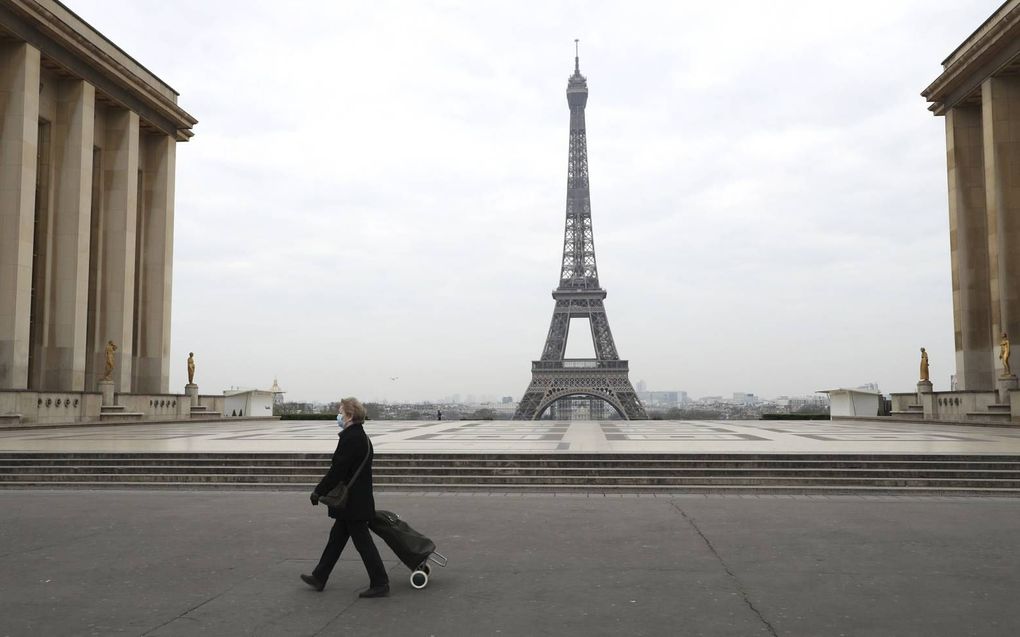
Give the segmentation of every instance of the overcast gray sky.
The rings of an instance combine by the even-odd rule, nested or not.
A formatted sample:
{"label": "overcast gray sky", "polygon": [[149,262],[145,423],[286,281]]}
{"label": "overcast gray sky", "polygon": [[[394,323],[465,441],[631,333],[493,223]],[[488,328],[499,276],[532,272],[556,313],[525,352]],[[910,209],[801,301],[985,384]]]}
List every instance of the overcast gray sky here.
{"label": "overcast gray sky", "polygon": [[919,92],[940,73],[940,62],[1000,5],[999,0],[636,2],[310,2],[175,0],[65,0],[72,9],[181,93],[180,104],[200,120],[192,141],[178,145],[171,386],[183,388],[187,353],[194,350],[203,394],[235,386],[268,387],[276,375],[291,399],[433,399],[453,393],[521,397],[548,330],[562,247],[569,114],[563,92],[573,64],[573,38],[581,38],[581,69],[590,82],[587,121],[595,245],[608,314],[619,353],[630,361],[632,381],[700,396],[746,390],[767,397],[877,381],[884,391],[911,391],[917,379],[918,347],[928,347],[935,389],[947,389],[954,366],[944,122],[929,113]]}

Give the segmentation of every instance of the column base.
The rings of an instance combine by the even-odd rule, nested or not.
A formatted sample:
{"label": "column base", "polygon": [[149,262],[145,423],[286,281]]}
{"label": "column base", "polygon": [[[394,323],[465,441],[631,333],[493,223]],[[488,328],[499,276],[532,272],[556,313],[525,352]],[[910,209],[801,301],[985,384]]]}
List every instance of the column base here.
{"label": "column base", "polygon": [[933,392],[933,385],[931,381],[922,380],[917,383],[917,394],[929,394]]}
{"label": "column base", "polygon": [[199,406],[199,392],[198,385],[193,383],[189,383],[185,385],[185,393],[190,399],[192,409],[193,408]]}

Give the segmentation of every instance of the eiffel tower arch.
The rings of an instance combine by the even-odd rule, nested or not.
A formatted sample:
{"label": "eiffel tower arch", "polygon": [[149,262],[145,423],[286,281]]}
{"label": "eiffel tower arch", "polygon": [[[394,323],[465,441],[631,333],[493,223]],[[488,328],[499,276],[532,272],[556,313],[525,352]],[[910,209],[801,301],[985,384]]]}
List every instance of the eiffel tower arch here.
{"label": "eiffel tower arch", "polygon": [[[630,381],[628,361],[619,359],[604,305],[607,294],[599,285],[593,238],[586,143],[585,109],[588,95],[586,79],[579,71],[579,57],[575,54],[575,71],[568,80],[567,97],[570,113],[566,214],[560,281],[552,296],[556,303],[541,360],[532,362],[532,379],[516,411],[514,419],[536,420],[554,403],[567,397],[580,396],[600,399],[613,407],[625,419],[643,419],[647,417]],[[572,318],[588,318],[596,357],[591,359],[567,359],[564,354]]]}

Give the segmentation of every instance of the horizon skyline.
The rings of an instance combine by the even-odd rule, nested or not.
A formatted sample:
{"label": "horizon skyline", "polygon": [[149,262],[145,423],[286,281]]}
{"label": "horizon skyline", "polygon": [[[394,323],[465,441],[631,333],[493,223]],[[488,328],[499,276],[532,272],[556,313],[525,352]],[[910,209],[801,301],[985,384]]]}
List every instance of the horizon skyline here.
{"label": "horizon skyline", "polygon": [[[510,396],[513,404],[519,403],[519,397],[509,394],[474,394],[461,392],[438,397],[406,400],[375,396],[365,398],[354,396],[364,403],[399,404],[501,404],[502,398]],[[825,393],[824,390],[797,394],[782,394],[765,396],[756,392],[730,391],[719,394],[713,394],[694,396],[682,389],[648,389],[637,392],[641,394],[650,393],[677,393],[686,394],[688,402],[696,402],[717,397],[723,400],[733,400],[737,394],[748,395],[765,402],[786,399],[817,397]],[[284,402],[319,404],[327,404],[338,402],[341,398],[289,400],[285,398],[289,391],[283,388]],[[868,389],[869,382],[853,387],[845,387],[839,389]],[[234,390],[263,389],[259,387],[232,387],[226,391]],[[888,391],[882,390],[882,395],[888,395]],[[484,400],[489,397],[493,400]]]}

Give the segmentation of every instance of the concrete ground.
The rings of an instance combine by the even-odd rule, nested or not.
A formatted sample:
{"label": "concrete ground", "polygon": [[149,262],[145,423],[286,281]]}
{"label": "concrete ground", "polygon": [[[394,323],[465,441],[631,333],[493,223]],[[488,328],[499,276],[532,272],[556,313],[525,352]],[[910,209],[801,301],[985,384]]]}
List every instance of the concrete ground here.
{"label": "concrete ground", "polygon": [[[843,422],[821,421],[368,421],[365,427],[379,453],[694,453],[717,454],[1020,454],[1020,428],[856,420]],[[80,425],[58,428],[0,430],[0,452],[233,453],[331,453],[336,443],[337,425],[332,421],[242,421],[226,419],[218,422],[149,423],[138,425]]]}
{"label": "concrete ground", "polygon": [[674,497],[377,493],[378,508],[393,510],[434,539],[451,564],[435,570],[426,590],[411,589],[407,569],[379,542],[391,576],[392,594],[387,599],[357,599],[368,579],[351,545],[323,593],[312,591],[297,576],[311,570],[326,539],[329,522],[322,507],[312,508],[305,495],[289,492],[23,491],[0,491],[0,635],[784,635],[996,636],[1020,634],[1020,500],[833,496],[682,496]]}

